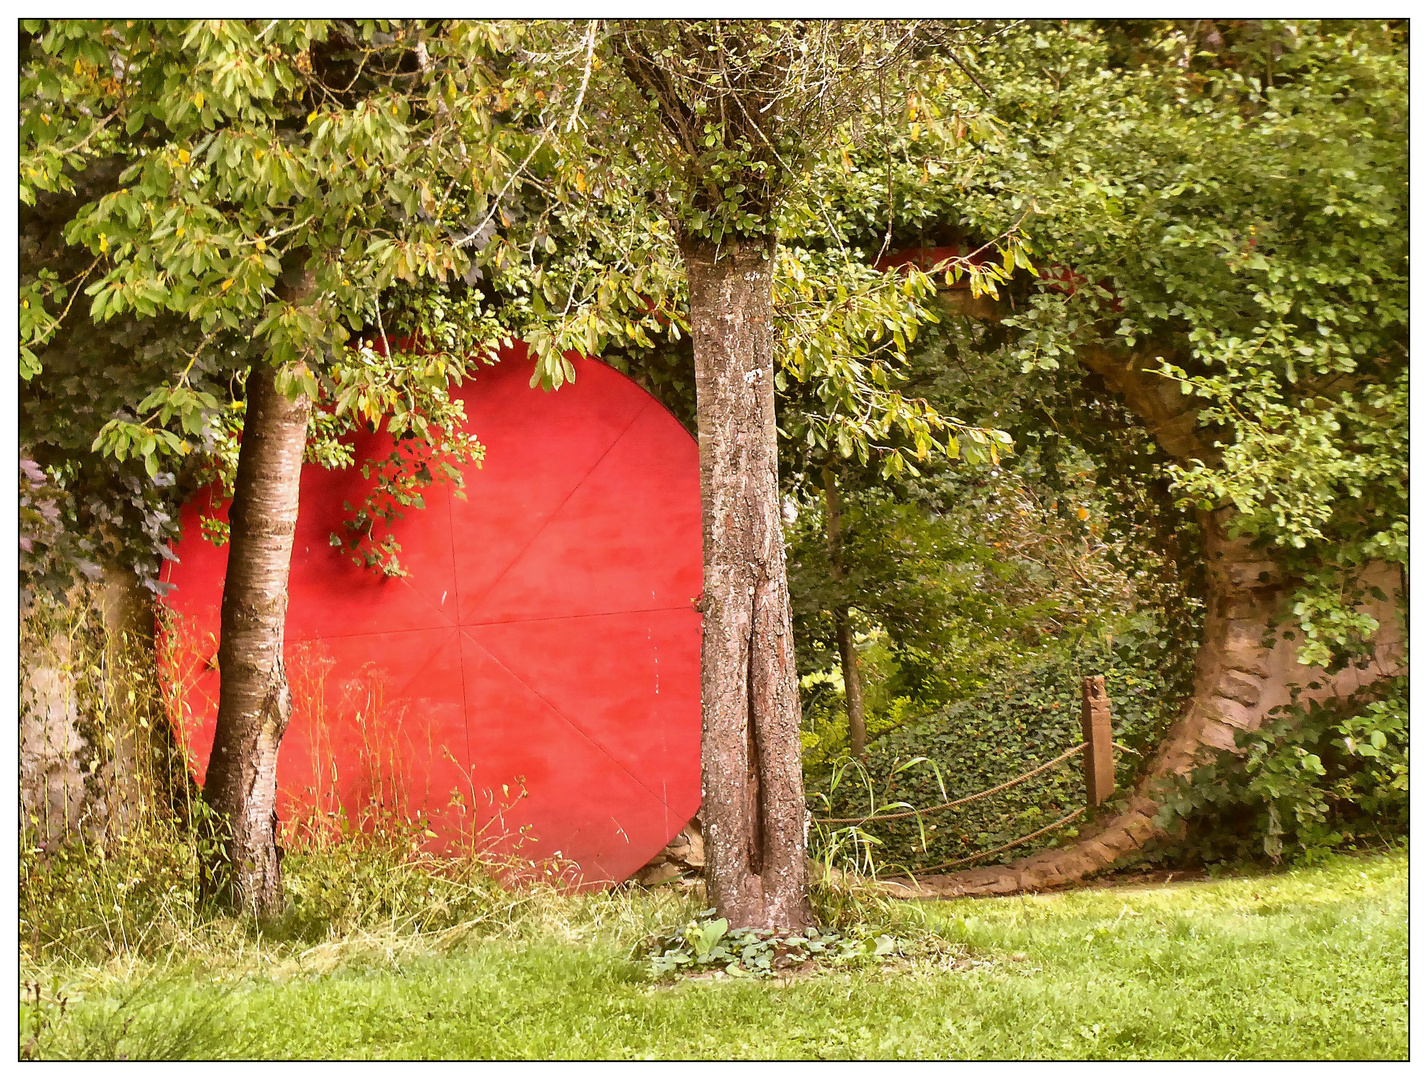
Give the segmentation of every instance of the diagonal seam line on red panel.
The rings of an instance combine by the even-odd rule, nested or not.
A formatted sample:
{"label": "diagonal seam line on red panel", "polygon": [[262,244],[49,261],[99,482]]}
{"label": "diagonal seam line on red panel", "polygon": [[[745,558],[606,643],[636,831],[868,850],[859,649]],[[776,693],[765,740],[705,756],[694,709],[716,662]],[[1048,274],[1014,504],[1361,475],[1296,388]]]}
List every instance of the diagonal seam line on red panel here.
{"label": "diagonal seam line on red panel", "polygon": [[[458,620],[452,616],[428,596],[417,590],[405,577],[399,579],[401,583],[428,604],[446,620],[445,625],[454,626],[458,624]],[[453,568],[453,586],[455,578],[455,573]]]}
{"label": "diagonal seam line on red panel", "polygon": [[462,629],[463,636],[486,654],[504,671],[544,703],[576,732],[607,756],[615,765],[660,804],[668,809],[667,804],[654,792],[599,740],[592,736],[557,707],[553,703],[508,666],[487,647]]}
{"label": "diagonal seam line on red panel", "polygon": [[558,516],[568,502],[620,442],[653,402],[652,398],[642,405],[581,478],[571,489],[526,543],[506,565],[473,605],[473,611],[478,610],[480,606],[501,582],[509,571],[521,560],[544,531]]}
{"label": "diagonal seam line on red panel", "polygon": [[636,608],[611,611],[565,615],[517,617],[508,619],[463,622],[459,624],[464,628],[482,626],[507,626],[537,622],[606,617],[627,614],[648,614],[675,611],[690,611],[695,610],[688,604],[649,608]]}
{"label": "diagonal seam line on red panel", "polygon": [[[437,659],[445,647],[453,640],[458,640],[457,662],[460,663],[459,641],[460,629],[453,626],[432,628],[436,630],[449,629],[450,633],[444,637],[438,646],[430,651],[425,661],[390,695],[383,693],[383,698],[394,707],[399,708],[408,700],[407,692],[426,672]],[[344,692],[339,708],[349,703]],[[430,776],[427,777],[428,791],[426,795],[430,796]],[[450,752],[451,748],[446,747],[444,743],[436,743],[440,746]],[[431,744],[431,734],[428,728],[428,743]],[[408,633],[411,631],[396,631],[390,633]],[[463,736],[465,731],[463,706]]]}
{"label": "diagonal seam line on red panel", "polygon": [[[458,627],[435,627],[424,632],[430,633],[434,630],[448,630],[452,632],[444,637],[438,645],[430,651],[426,658],[410,676],[405,677],[399,689],[394,692],[393,701],[406,696],[406,692],[427,670],[438,657],[441,651],[460,631]],[[391,633],[409,633],[409,631],[397,631]],[[375,663],[367,660],[366,664]]]}
{"label": "diagonal seam line on red panel", "polygon": [[[384,698],[394,706],[401,706],[404,700],[408,698],[407,692],[421,677],[440,655],[442,650],[454,639],[459,638],[460,632],[459,628],[453,626],[431,628],[423,632],[429,633],[433,630],[450,629],[450,633],[444,637],[438,646],[430,651],[425,661],[389,696],[384,693]],[[339,707],[345,706],[348,702],[345,693],[341,697]],[[410,633],[417,631],[390,631],[391,635]],[[464,716],[465,712],[463,702],[463,734],[465,734]],[[460,656],[458,647],[458,665],[460,662]]]}

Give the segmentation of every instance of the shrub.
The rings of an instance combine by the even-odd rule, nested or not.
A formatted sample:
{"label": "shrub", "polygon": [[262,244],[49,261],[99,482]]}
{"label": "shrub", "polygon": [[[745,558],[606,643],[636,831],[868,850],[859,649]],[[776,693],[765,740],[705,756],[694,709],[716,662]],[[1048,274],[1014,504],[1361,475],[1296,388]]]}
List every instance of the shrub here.
{"label": "shrub", "polygon": [[[1111,702],[1114,739],[1129,750],[1117,752],[1117,787],[1129,787],[1177,714],[1187,688],[1189,668],[1174,659],[1194,652],[1168,639],[1149,617],[1129,623],[1117,636],[1052,643],[1020,667],[997,675],[977,694],[928,716],[915,718],[873,740],[864,765],[842,761],[808,775],[815,817],[845,817],[928,807],[1005,782],[1080,743],[1081,677],[1102,673]],[[1006,791],[951,810],[857,826],[821,827],[814,844],[820,853],[859,871],[937,865],[1003,844],[1055,821],[1084,804],[1085,795],[1079,755]],[[1054,840],[1045,836],[999,857],[1011,859]]]}
{"label": "shrub", "polygon": [[1162,825],[1185,822],[1185,837],[1171,852],[1213,861],[1259,858],[1313,862],[1337,847],[1383,842],[1408,832],[1408,680],[1406,675],[1380,682],[1357,697],[1281,708],[1258,731],[1237,733],[1235,751],[1225,751],[1172,786],[1161,812]]}

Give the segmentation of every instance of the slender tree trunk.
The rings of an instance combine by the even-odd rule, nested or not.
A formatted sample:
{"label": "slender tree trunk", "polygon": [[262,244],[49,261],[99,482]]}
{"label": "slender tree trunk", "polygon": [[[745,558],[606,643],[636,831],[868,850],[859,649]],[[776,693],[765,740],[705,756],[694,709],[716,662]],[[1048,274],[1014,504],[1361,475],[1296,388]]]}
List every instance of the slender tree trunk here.
{"label": "slender tree trunk", "polygon": [[708,887],[717,913],[736,927],[805,927],[813,921],[807,892],[806,817],[801,767],[800,716],[777,473],[772,316],[772,246],[687,240],[681,245],[688,274],[697,389],[704,549],[704,613],[702,650],[703,796]]}
{"label": "slender tree trunk", "polygon": [[850,753],[854,758],[861,759],[865,757],[866,728],[859,662],[853,640],[848,608],[842,607],[836,613],[836,633],[845,685],[845,697],[848,716]]}
{"label": "slender tree trunk", "polygon": [[210,895],[265,916],[280,912],[283,902],[276,810],[276,770],[279,745],[292,710],[283,657],[290,559],[298,511],[299,484],[310,404],[304,396],[292,402],[276,389],[273,370],[259,365],[249,375],[247,409],[230,517],[231,543],[222,604],[219,654],[220,696],[215,737],[203,794],[220,819],[225,848],[204,878]]}
{"label": "slender tree trunk", "polygon": [[[840,603],[834,612],[835,630],[845,688],[845,700],[848,716],[850,753],[860,760],[865,754],[866,730],[862,688],[858,659],[852,636],[849,606]],[[841,512],[836,476],[831,467],[824,465],[823,478],[831,575],[836,582],[846,578],[842,550]]]}

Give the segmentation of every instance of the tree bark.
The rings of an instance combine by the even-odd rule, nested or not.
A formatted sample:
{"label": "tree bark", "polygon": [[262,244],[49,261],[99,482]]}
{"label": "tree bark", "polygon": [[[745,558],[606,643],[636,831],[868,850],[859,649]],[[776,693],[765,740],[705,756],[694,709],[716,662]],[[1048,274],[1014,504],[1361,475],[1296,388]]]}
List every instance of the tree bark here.
{"label": "tree bark", "polygon": [[142,817],[148,799],[163,795],[169,804],[168,774],[154,768],[170,761],[165,753],[171,730],[157,715],[145,715],[157,696],[158,674],[156,665],[154,593],[143,587],[132,567],[108,563],[96,597],[104,626],[104,692],[111,702],[128,701],[129,708],[116,707],[111,710],[112,759],[105,766],[109,804],[105,817],[105,827],[120,827]]}
{"label": "tree bark", "polygon": [[[857,654],[853,642],[848,604],[839,604],[834,612],[835,630],[845,688],[845,700],[848,718],[850,752],[854,758],[861,759],[865,756],[866,730],[862,688]],[[830,466],[824,466],[822,475],[825,498],[828,543],[831,574],[836,582],[846,578],[842,550],[841,514],[836,475]]]}
{"label": "tree bark", "polygon": [[270,917],[284,905],[279,850],[277,845],[276,770],[279,745],[292,710],[283,657],[288,575],[298,509],[299,486],[310,404],[304,396],[291,401],[276,388],[273,370],[259,365],[249,375],[247,409],[230,514],[230,549],[222,603],[219,653],[220,695],[214,743],[204,787],[204,799],[218,815],[223,845],[205,876],[205,890],[220,901]]}
{"label": "tree bark", "polygon": [[849,750],[854,759],[865,758],[866,729],[859,663],[853,641],[848,608],[844,607],[835,612],[837,640],[845,686],[845,700],[847,709],[849,729]]}
{"label": "tree bark", "polygon": [[697,389],[704,555],[704,607],[702,653],[702,777],[708,889],[716,911],[734,927],[799,928],[812,924],[806,865],[806,814],[801,765],[800,716],[777,473],[772,314],[772,246],[686,239],[681,245],[688,276]]}
{"label": "tree bark", "polygon": [[[1403,647],[1394,613],[1395,578],[1390,567],[1370,568],[1364,583],[1377,585],[1389,599],[1369,604],[1381,627],[1372,663],[1366,668],[1348,668],[1333,675],[1297,664],[1298,634],[1286,636],[1279,624],[1295,585],[1280,566],[1246,540],[1232,535],[1236,511],[1230,506],[1197,513],[1204,540],[1207,586],[1205,614],[1192,694],[1122,810],[1089,825],[1072,845],[1045,850],[1011,863],[920,879],[912,894],[938,898],[1000,894],[1073,883],[1112,867],[1117,860],[1166,835],[1155,819],[1160,806],[1156,788],[1166,779],[1184,774],[1218,750],[1234,748],[1235,731],[1258,729],[1273,709],[1290,701],[1293,686],[1307,686],[1304,696],[1314,701],[1343,696],[1402,670]],[[1154,355],[1093,346],[1082,350],[1081,361],[1119,395],[1169,454],[1181,460],[1212,460],[1216,452],[1207,432],[1198,428],[1199,400],[1181,394],[1177,384],[1154,373]]]}

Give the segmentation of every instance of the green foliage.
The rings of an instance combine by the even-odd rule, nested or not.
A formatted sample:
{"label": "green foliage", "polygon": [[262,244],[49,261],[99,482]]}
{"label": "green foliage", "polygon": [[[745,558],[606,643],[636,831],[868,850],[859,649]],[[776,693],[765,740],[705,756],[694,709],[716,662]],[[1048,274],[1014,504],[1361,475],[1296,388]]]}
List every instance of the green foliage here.
{"label": "green foliage", "polygon": [[[1005,228],[1010,213],[1033,207],[1020,226],[1044,267],[1006,286],[1013,304],[993,326],[945,315],[910,365],[914,386],[971,421],[1007,429],[1019,452],[1011,467],[1046,504],[1088,508],[1103,558],[1161,625],[1179,675],[1164,679],[1164,720],[1187,683],[1188,643],[1198,635],[1198,543],[1189,510],[1231,504],[1240,512],[1235,527],[1259,539],[1301,584],[1283,615],[1305,633],[1300,660],[1334,667],[1354,660],[1379,627],[1354,607],[1372,592],[1354,578],[1373,559],[1406,565],[1407,426],[1404,67],[1402,26],[1364,23],[1220,24],[1026,24],[1005,27],[998,46],[975,57],[986,97],[974,96],[961,81],[924,81],[918,88],[942,116],[993,115],[996,120],[947,143],[935,169],[907,149],[908,127],[886,148],[873,139],[828,180],[852,193],[868,234],[885,222],[887,246],[971,245]],[[1074,361],[1081,347],[1117,339],[1164,355],[1166,375],[1203,401],[1200,460],[1176,462]],[[874,679],[872,733],[918,712],[930,693],[916,652],[896,640],[917,619],[879,617],[878,586],[869,589],[861,651]],[[826,676],[828,632],[805,618],[801,641],[815,772],[843,739],[837,678]],[[973,625],[932,654],[944,670],[1002,662],[995,635]],[[905,561],[908,585],[932,599],[948,578],[885,553],[873,563],[887,578]],[[859,797],[861,813],[880,803],[929,803],[888,782]],[[795,594],[828,611],[830,587],[794,569]],[[1301,767],[1318,753],[1291,738],[1282,750],[1288,775],[1314,779]],[[1072,497],[1068,477],[1090,466],[1092,496]],[[812,523],[795,562],[815,567],[819,552]],[[909,823],[906,838],[877,848],[879,858],[922,842]],[[932,753],[921,732],[894,762]],[[1008,839],[1031,829],[1025,828],[980,828],[984,838]],[[1330,814],[1324,799],[1303,794],[1303,813]],[[1093,606],[1125,610],[1121,602],[1088,589]],[[910,688],[902,709],[877,698]],[[982,727],[971,728],[966,748],[981,747]],[[972,565],[996,566],[983,552]],[[1016,591],[1005,576],[994,590]]]}
{"label": "green foliage", "polygon": [[[460,175],[451,114],[426,110],[431,91],[411,93],[412,78],[397,69],[409,49],[381,26],[274,21],[259,31],[259,22],[212,22],[33,26],[32,67],[22,91],[27,100],[44,101],[61,69],[88,70],[85,53],[103,39],[102,64],[84,84],[62,88],[65,113],[110,112],[130,137],[141,132],[162,137],[160,145],[129,148],[120,138],[85,152],[117,151],[131,156],[117,189],[83,208],[69,226],[67,239],[113,259],[114,266],[87,290],[96,323],[134,309],[150,317],[163,307],[184,315],[207,331],[253,324],[275,364],[290,364],[345,339],[339,320],[358,327],[374,296],[392,280],[442,279],[467,262],[418,211],[440,212],[429,191],[432,179]],[[271,298],[287,257],[311,252],[303,262],[318,276],[314,298],[303,307]],[[489,55],[487,41],[446,41],[456,64],[470,65]],[[360,89],[344,97],[327,83],[344,63],[361,72]],[[25,146],[26,160],[58,154],[54,140],[37,136]],[[400,213],[411,220],[400,232],[391,231]]]}
{"label": "green foliage", "polygon": [[1089,626],[1094,634],[1143,603],[1135,579],[1116,565],[1118,542],[1108,534],[1104,500],[1086,469],[1051,483],[1036,456],[1021,456],[1000,466],[965,465],[902,484],[876,483],[866,474],[848,474],[841,499],[841,575],[834,575],[826,535],[826,510],[820,503],[804,504],[786,532],[790,545],[789,571],[800,663],[816,711],[819,673],[837,665],[831,613],[846,606],[861,637],[860,653],[871,680],[869,704],[883,723],[927,712],[975,693],[1000,666],[1019,664],[1033,646]]}
{"label": "green foliage", "polygon": [[[97,595],[76,589],[65,607],[39,597],[23,623],[26,674],[22,704],[31,719],[53,727],[56,696],[68,706],[76,731],[40,749],[64,751],[60,776],[76,769],[78,790],[54,791],[45,775],[40,799],[22,821],[19,893],[20,939],[29,963],[41,965],[137,959],[222,948],[265,935],[302,943],[363,934],[462,936],[479,926],[506,924],[550,884],[515,893],[499,882],[499,874],[531,870],[518,860],[498,858],[479,845],[490,836],[471,837],[472,852],[451,858],[429,852],[427,823],[396,798],[348,810],[337,838],[326,816],[284,822],[284,873],[289,908],[276,922],[261,926],[217,910],[202,900],[201,869],[212,853],[213,817],[191,778],[186,754],[171,733],[170,718],[179,714],[176,680],[168,680],[168,701],[157,691],[152,640],[115,635],[103,627]],[[54,820],[56,795],[62,807],[80,807]]]}
{"label": "green foliage", "polygon": [[[483,102],[498,95],[492,67],[506,41],[494,23],[412,24],[365,21],[30,21],[21,29],[22,203],[27,205],[21,303],[27,427],[22,434],[54,481],[76,492],[75,525],[99,512],[117,524],[108,539],[122,563],[146,547],[148,556],[163,555],[174,530],[172,507],[193,472],[222,474],[225,464],[191,461],[224,449],[221,422],[236,381],[249,367],[278,368],[284,389],[317,398],[346,426],[380,423],[428,450],[438,472],[477,453],[446,390],[474,357],[509,336],[479,295],[449,295],[480,277],[456,232],[488,211],[489,195],[505,180],[507,132]],[[429,467],[396,458],[378,478],[370,505],[354,509],[354,555],[362,562],[398,573],[395,545],[376,528],[419,500]],[[112,511],[114,479],[135,471],[145,477],[138,523]],[[88,379],[109,391],[70,420],[71,382]],[[408,343],[418,334],[423,356],[387,361],[385,321]],[[383,352],[352,355],[345,343],[369,325]],[[153,347],[124,350],[124,339],[138,336]],[[467,108],[451,108],[458,87],[469,95]],[[152,563],[140,570],[157,587]]]}
{"label": "green foliage", "polygon": [[[599,60],[622,75],[621,110],[635,121],[631,148],[662,210],[684,236],[713,241],[766,238],[775,234],[784,205],[837,130],[884,70],[905,66],[915,43],[915,24],[842,22],[831,20],[624,20],[605,26]],[[589,40],[593,59],[598,29],[592,23]]]}
{"label": "green foliage", "polygon": [[[1257,538],[1302,584],[1285,615],[1304,631],[1303,662],[1339,665],[1354,659],[1378,627],[1353,607],[1364,595],[1354,577],[1373,559],[1404,565],[1407,522],[1405,28],[1397,23],[1023,22],[980,27],[995,46],[961,52],[979,86],[932,64],[895,81],[907,122],[883,127],[820,177],[825,209],[869,253],[913,247],[974,248],[1014,226],[1038,267],[1002,285],[1007,301],[988,324],[944,315],[926,355],[947,350],[930,368],[913,357],[912,387],[967,421],[1007,430],[1021,456],[1032,455],[1052,491],[1068,455],[1088,454],[1105,508],[1114,561],[1187,637],[1194,634],[1197,542],[1189,510],[1232,503],[1240,513],[1236,527]],[[1076,359],[1080,349],[1118,342],[1164,357],[1164,373],[1202,401],[1200,446],[1186,462],[1170,458],[1097,380],[1085,380]]]}
{"label": "green foliage", "polygon": [[[503,217],[504,231],[484,246],[479,261],[496,269],[493,281],[531,321],[525,332],[537,360],[535,382],[557,387],[572,375],[565,351],[616,356],[622,368],[643,365],[649,351],[678,346],[689,317],[679,242],[779,243],[770,247],[777,318],[778,386],[798,386],[811,403],[785,432],[810,447],[877,463],[887,476],[913,470],[934,455],[995,457],[1006,436],[967,425],[899,392],[907,350],[920,325],[936,319],[926,303],[934,291],[929,275],[877,271],[820,205],[821,161],[836,158],[854,135],[846,114],[878,72],[905,62],[914,36],[912,26],[823,22],[649,21],[523,24],[520,78],[545,88],[538,139],[516,179],[522,214]],[[1006,270],[958,260],[941,271],[985,284],[1006,279]],[[1010,233],[998,239],[999,250],[1021,251]]]}
{"label": "green foliage", "polygon": [[393,815],[368,831],[351,831],[335,844],[288,825],[283,866],[288,907],[279,919],[259,926],[249,917],[226,915],[201,900],[200,874],[209,834],[205,804],[195,798],[182,815],[162,805],[147,805],[98,834],[80,830],[58,841],[42,842],[32,825],[23,835],[19,899],[21,943],[29,962],[40,965],[161,957],[177,951],[201,954],[255,938],[313,945],[335,938],[376,934],[453,941],[465,935],[505,927],[544,891],[538,884],[516,892],[501,884],[498,875],[512,867],[477,855],[444,858],[424,850],[428,835],[424,821],[404,821]]}
{"label": "green foliage", "polygon": [[1206,860],[1262,858],[1315,862],[1337,847],[1380,843],[1407,834],[1409,815],[1408,756],[1408,680],[1405,675],[1377,688],[1380,697],[1282,709],[1257,731],[1236,733],[1236,752],[1222,752],[1214,762],[1199,767],[1177,784],[1161,811],[1162,824],[1186,823],[1187,835],[1175,850]]}
{"label": "green foliage", "polygon": [[[1003,783],[1081,743],[1081,677],[1105,675],[1115,740],[1131,752],[1117,752],[1117,788],[1129,787],[1175,717],[1188,680],[1187,649],[1145,617],[1104,638],[1091,637],[1032,652],[1026,660],[992,677],[980,691],[928,716],[914,717],[870,741],[867,762],[850,773],[846,761],[811,770],[809,788],[816,791],[815,818],[872,815],[933,806]],[[998,846],[1055,821],[1085,804],[1084,784],[1079,755],[1004,792],[950,810],[858,825],[818,825],[822,847],[854,856],[863,873],[941,864]],[[1049,842],[1044,836],[1024,850],[1013,849],[998,858],[1014,858]]]}
{"label": "green foliage", "polygon": [[87,1011],[80,1020],[66,1022],[71,998],[63,991],[50,997],[40,980],[24,984],[20,1056],[21,1060],[52,1059],[78,1061],[128,1060],[141,1061],[214,1059],[228,1053],[243,1057],[244,1046],[229,1041],[221,1023],[230,990],[209,994],[202,1003],[176,1020],[166,1014],[166,998],[184,988],[181,982],[140,983],[100,1009]]}
{"label": "green foliage", "polygon": [[100,568],[93,560],[94,542],[66,528],[66,510],[73,514],[73,502],[68,492],[30,458],[22,456],[20,460],[18,497],[21,598],[22,606],[35,602],[34,585],[48,586],[44,595],[48,597],[72,584],[72,578],[81,574],[91,582],[99,576]]}
{"label": "green foliage", "polygon": [[1027,369],[1057,369],[1087,342],[1115,339],[1162,356],[1165,374],[1204,402],[1202,449],[1167,471],[1185,506],[1236,505],[1236,528],[1256,539],[1303,580],[1292,611],[1305,635],[1303,662],[1343,664],[1363,649],[1376,627],[1352,616],[1354,578],[1370,560],[1404,563],[1406,527],[1407,246],[1406,27],[1393,22],[1224,24],[1190,23],[1028,25],[1005,36],[1003,48],[982,58],[997,113],[1005,122],[1007,153],[988,155],[965,200],[966,215],[985,232],[999,227],[1010,191],[1036,200],[1037,211],[1024,226],[1039,254],[1065,269],[1037,283],[1010,324],[1022,332],[1015,348]]}
{"label": "green foliage", "polygon": [[776,259],[774,291],[780,365],[775,381],[778,391],[791,390],[782,431],[795,449],[815,460],[822,457],[854,460],[864,468],[874,460],[882,477],[921,475],[918,466],[931,458],[964,459],[972,463],[994,461],[1011,446],[1006,432],[968,425],[922,399],[908,397],[901,392],[908,379],[907,354],[921,327],[938,319],[930,303],[936,288],[929,275],[881,271],[849,261],[846,252],[834,257],[792,243],[815,244],[817,236],[787,238]]}
{"label": "green foliage", "polygon": [[[100,470],[135,459],[159,486],[195,447],[207,451],[226,396],[218,389],[255,360],[291,368],[284,381],[335,408],[399,417],[425,453],[450,454],[451,446],[423,445],[423,417],[452,442],[454,418],[439,399],[417,409],[391,397],[380,365],[346,362],[350,333],[382,329],[416,300],[430,300],[420,342],[427,350],[464,322],[474,343],[523,334],[537,359],[534,381],[554,387],[573,376],[567,351],[637,357],[663,339],[677,343],[686,320],[677,236],[763,236],[779,230],[780,381],[804,385],[819,404],[803,414],[793,437],[899,474],[938,454],[995,457],[1008,440],[898,393],[905,351],[929,313],[930,277],[875,272],[817,201],[823,168],[862,136],[837,105],[862,91],[910,56],[913,26],[822,23],[541,24],[229,21],[27,24],[22,89],[26,198],[37,205],[72,187],[89,200],[58,215],[67,250],[88,260],[60,282],[37,263],[21,280],[26,374],[33,380],[58,361],[45,351],[82,285],[99,338],[113,337],[125,320],[176,319],[196,333],[135,369],[86,445]],[[413,471],[394,461],[343,540],[363,563],[400,573],[390,538],[371,531],[410,496]],[[662,106],[701,116],[698,139],[670,144],[644,76],[657,69],[673,90]],[[957,261],[944,272],[992,288],[1026,258],[1014,229],[999,240],[1007,267]],[[307,274],[305,299],[281,299]],[[149,534],[171,535],[171,515]],[[735,119],[735,100],[758,113]],[[97,130],[81,118],[107,116]]]}
{"label": "green foliage", "polygon": [[889,933],[876,933],[864,927],[850,932],[810,927],[795,931],[730,929],[726,919],[712,919],[713,909],[702,911],[685,926],[651,936],[636,947],[635,954],[647,958],[650,972],[656,977],[687,976],[703,973],[718,978],[767,978],[795,973],[805,975],[816,969],[891,964],[931,952],[957,954],[944,941],[929,949],[929,939],[898,938]]}
{"label": "green foliage", "polygon": [[[1043,373],[1020,373],[1001,347],[1007,339],[961,317],[945,317],[911,356],[910,378],[935,406],[954,401],[972,423],[1004,426],[1016,441],[1017,453],[1001,462],[927,468],[923,477],[886,480],[850,464],[841,471],[842,577],[831,568],[821,476],[796,471],[807,459],[786,453],[799,515],[786,529],[790,542],[789,573],[804,694],[805,746],[809,765],[819,774],[847,742],[832,613],[846,606],[857,634],[870,736],[942,711],[950,704],[973,699],[1004,672],[1034,664],[1037,652],[1123,630],[1160,638],[1167,661],[1182,675],[1191,653],[1168,646],[1192,642],[1198,632],[1194,551],[1182,515],[1154,479],[1155,457],[1144,455],[1145,438],[1130,428],[1120,407]],[[1168,694],[1185,688],[1178,676],[1167,685]]]}
{"label": "green foliage", "polygon": [[[317,396],[311,457],[343,466],[355,432],[381,422],[399,440],[339,543],[367,566],[401,572],[389,526],[457,463],[480,458],[444,388],[473,355],[517,332],[532,341],[536,382],[556,387],[572,375],[568,349],[604,356],[654,389],[689,424],[694,410],[680,241],[779,238],[772,260],[784,477],[793,509],[791,568],[811,774],[826,787],[844,724],[829,612],[850,607],[866,672],[875,782],[851,802],[927,804],[934,778],[958,791],[986,786],[1075,737],[1075,680],[1096,670],[1109,674],[1120,740],[1148,753],[1179,700],[1198,627],[1195,508],[1221,504],[1303,584],[1285,614],[1305,633],[1304,662],[1343,665],[1376,633],[1353,576],[1373,559],[1407,567],[1406,29],[1399,23],[1027,22],[990,24],[227,22],[27,23],[21,34],[21,438],[35,462],[21,480],[26,575],[61,588],[61,564],[95,573],[103,557],[156,558],[174,532],[174,500],[232,466],[238,428],[235,383],[254,364],[286,362],[292,384]],[[1334,744],[1399,753],[1388,719],[1365,737],[1322,725],[1252,748],[1254,794],[1216,814],[1277,813],[1289,846],[1365,833],[1358,808],[1371,771],[1346,768],[1349,795],[1326,797]],[[1201,408],[1198,459],[1174,461],[1075,359],[1081,348],[1113,341],[1148,349]],[[927,863],[1019,835],[1076,799],[1047,779],[1046,790],[955,828],[885,837],[878,859]],[[817,488],[830,464],[844,484],[846,579],[832,581]],[[963,283],[1005,301],[1000,322],[971,321],[937,298],[935,286]],[[936,268],[881,271],[878,256],[916,245],[975,251]],[[311,304],[277,299],[310,269],[321,299]],[[1107,628],[1141,643],[1088,656]],[[737,111],[762,93],[763,121]]]}
{"label": "green foliage", "polygon": [[186,762],[166,723],[165,704],[154,680],[153,640],[144,633],[114,631],[104,624],[99,589],[76,585],[62,601],[38,594],[22,618],[21,726],[26,757],[23,779],[38,788],[27,788],[20,833],[19,910],[21,945],[30,955],[98,959],[111,955],[152,951],[171,930],[188,929],[197,893],[197,867],[211,848],[205,827],[212,818],[188,778]]}

